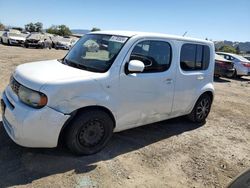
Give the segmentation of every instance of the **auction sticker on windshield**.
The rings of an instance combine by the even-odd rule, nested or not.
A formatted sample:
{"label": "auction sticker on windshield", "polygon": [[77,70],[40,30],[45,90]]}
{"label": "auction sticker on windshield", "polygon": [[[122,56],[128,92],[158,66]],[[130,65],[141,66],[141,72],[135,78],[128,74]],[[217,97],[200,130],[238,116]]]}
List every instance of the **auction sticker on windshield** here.
{"label": "auction sticker on windshield", "polygon": [[129,39],[127,37],[113,36],[108,40],[110,41],[123,43],[127,41],[125,40]]}

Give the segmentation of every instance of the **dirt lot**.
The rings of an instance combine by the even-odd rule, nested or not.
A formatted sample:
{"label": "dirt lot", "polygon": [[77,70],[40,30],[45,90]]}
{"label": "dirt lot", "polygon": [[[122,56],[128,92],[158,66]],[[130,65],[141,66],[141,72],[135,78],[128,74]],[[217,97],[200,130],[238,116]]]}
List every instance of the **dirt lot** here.
{"label": "dirt lot", "polygon": [[[189,122],[184,118],[179,118],[137,128],[115,134],[108,146],[102,151],[95,155],[82,157],[74,157],[63,148],[49,149],[31,149],[19,147],[9,139],[0,121],[0,187],[7,187],[11,186],[24,187],[143,187],[224,187],[240,172],[250,166],[250,78],[244,77],[239,80],[222,79],[215,81],[216,95],[210,114],[205,125],[197,125]],[[0,93],[7,84],[11,73],[18,64],[37,60],[61,58],[68,52],[66,51],[28,49],[17,47],[9,47],[0,45]]]}

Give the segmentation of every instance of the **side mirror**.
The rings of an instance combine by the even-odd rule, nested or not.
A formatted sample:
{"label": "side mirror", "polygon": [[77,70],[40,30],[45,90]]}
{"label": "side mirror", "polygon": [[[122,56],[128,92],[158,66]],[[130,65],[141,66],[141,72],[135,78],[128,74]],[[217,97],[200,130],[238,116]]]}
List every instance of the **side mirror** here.
{"label": "side mirror", "polygon": [[136,60],[131,60],[128,64],[128,73],[139,73],[143,72],[143,71],[145,67],[144,63],[142,61]]}

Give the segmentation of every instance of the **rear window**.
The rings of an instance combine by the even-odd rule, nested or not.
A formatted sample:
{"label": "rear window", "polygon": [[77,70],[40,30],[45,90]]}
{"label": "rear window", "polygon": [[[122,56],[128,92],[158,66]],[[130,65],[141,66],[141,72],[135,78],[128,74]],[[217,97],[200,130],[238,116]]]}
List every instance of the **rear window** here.
{"label": "rear window", "polygon": [[205,70],[208,68],[210,59],[210,51],[209,47],[205,45],[191,44],[184,44],[181,49],[180,65],[182,70],[187,71],[201,70]]}

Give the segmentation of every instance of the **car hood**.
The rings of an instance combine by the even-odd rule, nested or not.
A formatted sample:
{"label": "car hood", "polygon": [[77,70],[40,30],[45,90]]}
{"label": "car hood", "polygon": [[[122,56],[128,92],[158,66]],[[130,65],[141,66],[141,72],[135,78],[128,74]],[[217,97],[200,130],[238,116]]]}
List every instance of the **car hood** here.
{"label": "car hood", "polygon": [[71,67],[67,65],[63,64],[57,60],[47,60],[49,61],[44,61],[28,63],[20,65],[16,68],[16,70],[13,75],[16,80],[20,83],[31,89],[39,91],[42,86],[47,83],[50,84],[57,83],[63,83],[71,81],[71,82],[84,80],[93,79],[93,77],[100,76],[101,73],[96,73],[83,70]]}
{"label": "car hood", "polygon": [[13,36],[9,36],[9,39],[18,40],[26,41],[25,40],[25,38],[23,37]]}
{"label": "car hood", "polygon": [[58,41],[58,44],[65,45],[65,46],[69,46],[70,44],[70,42],[60,41]]}

